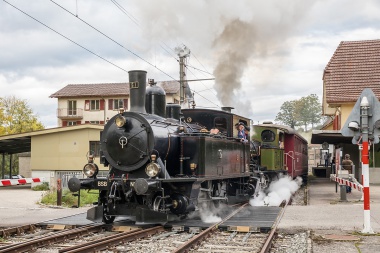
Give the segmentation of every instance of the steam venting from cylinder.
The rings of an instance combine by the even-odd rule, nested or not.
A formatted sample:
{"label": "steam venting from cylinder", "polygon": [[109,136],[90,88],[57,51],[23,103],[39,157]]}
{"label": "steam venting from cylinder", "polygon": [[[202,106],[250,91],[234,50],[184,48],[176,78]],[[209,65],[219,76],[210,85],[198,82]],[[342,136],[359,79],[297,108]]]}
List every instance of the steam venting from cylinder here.
{"label": "steam venting from cylinder", "polygon": [[146,80],[147,72],[142,70],[133,70],[128,72],[129,76],[130,94],[130,111],[144,113],[146,113],[145,106],[145,98],[146,84]]}

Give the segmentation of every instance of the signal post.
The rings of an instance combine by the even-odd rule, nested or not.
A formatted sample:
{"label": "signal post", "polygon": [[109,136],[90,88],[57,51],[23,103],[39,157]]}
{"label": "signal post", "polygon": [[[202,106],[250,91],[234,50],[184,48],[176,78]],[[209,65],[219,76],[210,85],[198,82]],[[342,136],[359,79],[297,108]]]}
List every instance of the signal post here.
{"label": "signal post", "polygon": [[371,89],[367,88],[363,90],[363,91],[360,97],[356,103],[353,109],[341,131],[343,136],[349,136],[353,137],[352,142],[354,144],[361,144],[362,148],[361,156],[362,164],[362,173],[363,195],[364,223],[362,233],[374,234],[374,233],[371,227],[370,220],[370,198],[369,181],[370,183],[369,174],[369,141],[375,144],[379,142],[380,124],[380,103]]}
{"label": "signal post", "polygon": [[361,101],[360,105],[361,113],[361,117],[362,145],[363,149],[362,150],[362,179],[364,199],[363,203],[364,205],[364,227],[362,231],[364,233],[374,233],[371,227],[370,222],[370,203],[369,180],[369,156],[368,141],[369,137],[368,110],[370,106],[368,100],[366,96],[364,96]]}

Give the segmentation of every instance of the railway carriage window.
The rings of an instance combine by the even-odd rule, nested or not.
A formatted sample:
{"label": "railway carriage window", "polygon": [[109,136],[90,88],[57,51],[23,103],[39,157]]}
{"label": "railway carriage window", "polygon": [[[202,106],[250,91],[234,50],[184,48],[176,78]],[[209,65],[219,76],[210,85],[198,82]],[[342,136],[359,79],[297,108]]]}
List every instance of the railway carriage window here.
{"label": "railway carriage window", "polygon": [[227,119],[225,118],[220,117],[216,117],[214,120],[214,124],[215,128],[216,128],[221,132],[225,133],[227,130]]}
{"label": "railway carriage window", "polygon": [[101,156],[100,155],[100,142],[98,141],[90,141],[89,144],[89,150],[92,152],[94,152],[94,155],[97,157]]}
{"label": "railway carriage window", "polygon": [[264,130],[263,132],[262,130],[261,137],[262,141],[265,142],[273,142],[275,139],[275,133],[273,131],[269,130]]}

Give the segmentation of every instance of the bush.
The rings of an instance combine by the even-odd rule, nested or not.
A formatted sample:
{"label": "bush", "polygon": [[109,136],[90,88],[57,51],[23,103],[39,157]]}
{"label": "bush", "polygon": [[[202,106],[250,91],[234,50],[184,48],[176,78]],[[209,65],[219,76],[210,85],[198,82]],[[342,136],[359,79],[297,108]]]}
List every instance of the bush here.
{"label": "bush", "polygon": [[32,190],[37,191],[48,191],[49,189],[49,183],[47,182],[42,182],[44,183],[35,186],[31,188]]}
{"label": "bush", "polygon": [[[98,197],[99,195],[98,191],[93,191],[81,190],[80,193],[80,206],[92,205],[93,203],[98,201]],[[76,193],[73,193],[67,189],[64,189],[62,193],[62,206],[69,207],[77,206],[78,204],[78,198],[79,197],[72,195]],[[57,192],[56,190],[54,191],[48,191],[42,198],[41,202],[42,204],[51,205],[57,205]]]}

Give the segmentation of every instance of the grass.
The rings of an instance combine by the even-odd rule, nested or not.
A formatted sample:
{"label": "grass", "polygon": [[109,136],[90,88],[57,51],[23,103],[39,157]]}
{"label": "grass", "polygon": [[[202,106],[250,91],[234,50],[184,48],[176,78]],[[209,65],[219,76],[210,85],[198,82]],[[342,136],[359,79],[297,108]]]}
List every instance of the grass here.
{"label": "grass", "polygon": [[31,188],[32,190],[37,191],[48,191],[49,189],[49,184],[46,182],[42,182],[44,183],[35,186]]}
{"label": "grass", "polygon": [[[94,191],[81,190],[80,193],[80,205],[81,207],[89,205],[92,205],[93,203],[98,201],[98,197],[99,193]],[[62,193],[62,206],[66,207],[70,207],[77,206],[78,204],[78,197],[73,195],[74,193],[70,192],[68,189],[64,189]],[[57,205],[57,191],[49,190],[51,191],[46,192],[42,198],[40,203],[47,205]]]}

